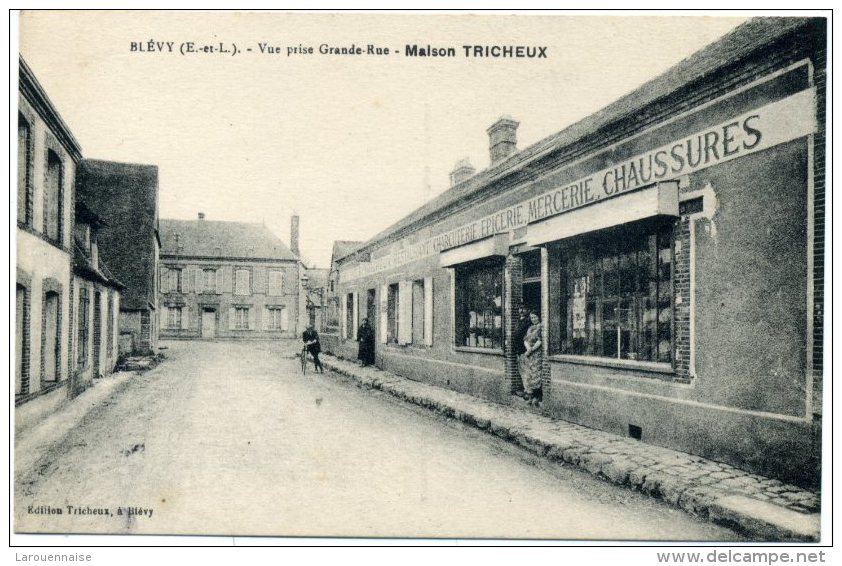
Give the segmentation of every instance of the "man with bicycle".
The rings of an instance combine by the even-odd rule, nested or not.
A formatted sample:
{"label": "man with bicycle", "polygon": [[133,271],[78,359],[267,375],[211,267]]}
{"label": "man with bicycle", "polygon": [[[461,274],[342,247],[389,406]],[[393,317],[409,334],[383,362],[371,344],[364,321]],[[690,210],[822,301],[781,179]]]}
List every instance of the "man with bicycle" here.
{"label": "man with bicycle", "polygon": [[317,332],[311,324],[304,332],[302,336],[304,347],[313,357],[315,369],[321,373],[324,373],[323,367],[319,358],[319,354],[321,350],[320,346],[319,337]]}

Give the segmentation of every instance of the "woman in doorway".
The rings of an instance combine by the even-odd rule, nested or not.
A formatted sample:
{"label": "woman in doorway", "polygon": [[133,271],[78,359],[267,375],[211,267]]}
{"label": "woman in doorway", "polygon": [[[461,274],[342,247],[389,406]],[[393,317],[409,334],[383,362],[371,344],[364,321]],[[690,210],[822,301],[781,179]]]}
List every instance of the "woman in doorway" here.
{"label": "woman in doorway", "polygon": [[368,318],[364,318],[356,336],[359,343],[358,357],[363,367],[374,364],[375,360],[374,332],[369,322]]}
{"label": "woman in doorway", "polygon": [[542,327],[538,313],[533,310],[530,314],[531,325],[527,331],[524,340],[524,346],[526,350],[524,354],[525,358],[523,381],[527,400],[531,405],[536,406],[543,400],[542,381],[543,356],[542,341]]}

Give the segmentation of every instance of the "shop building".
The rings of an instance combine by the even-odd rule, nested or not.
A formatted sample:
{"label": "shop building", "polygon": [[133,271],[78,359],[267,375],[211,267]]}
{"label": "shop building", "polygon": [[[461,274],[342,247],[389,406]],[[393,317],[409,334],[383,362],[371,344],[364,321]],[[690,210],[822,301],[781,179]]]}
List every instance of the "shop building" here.
{"label": "shop building", "polygon": [[[351,254],[354,250],[363,245],[364,241],[334,241],[330,265],[325,291],[324,326],[320,333],[320,342],[324,350],[329,353],[340,353],[340,344],[343,339],[340,334],[342,326],[340,320],[343,310],[340,306],[340,269],[343,261],[349,262],[355,259]],[[346,328],[350,327],[346,324]]]}
{"label": "shop building", "polygon": [[161,220],[160,321],[161,337],[169,339],[274,339],[297,336],[301,331],[307,314],[300,315],[302,296],[302,269],[300,260],[278,237],[261,224],[207,220],[202,212],[196,220]]}
{"label": "shop building", "polygon": [[124,285],[119,312],[119,354],[149,355],[157,352],[158,333],[157,320],[157,278],[160,249],[158,207],[158,166],[86,159],[79,163],[76,182],[80,196],[93,213],[108,223],[99,230],[98,236],[101,258],[112,270],[117,279]]}
{"label": "shop building", "polygon": [[335,350],[341,356],[356,356],[356,324],[364,314],[375,321],[377,365],[385,370],[507,404],[519,378],[512,339],[521,302],[536,308],[544,325],[543,360],[544,400],[540,410],[555,417],[688,452],[803,485],[816,485],[820,469],[823,285],[826,19],[756,18],[600,111],[526,149],[517,150],[517,120],[504,116],[488,129],[491,166],[479,173],[461,160],[451,176],[452,188],[337,261],[340,339]]}

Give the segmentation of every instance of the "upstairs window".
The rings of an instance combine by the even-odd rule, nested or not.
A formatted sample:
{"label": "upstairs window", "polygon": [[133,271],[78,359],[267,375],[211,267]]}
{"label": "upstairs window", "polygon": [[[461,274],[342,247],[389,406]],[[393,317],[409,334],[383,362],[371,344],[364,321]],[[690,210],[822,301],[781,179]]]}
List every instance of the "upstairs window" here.
{"label": "upstairs window", "polygon": [[23,115],[19,113],[18,118],[18,161],[17,214],[18,223],[28,226],[32,226],[32,181],[31,177],[32,161],[32,129],[30,124]]}
{"label": "upstairs window", "polygon": [[59,244],[62,243],[63,185],[63,165],[58,155],[53,150],[48,150],[44,197],[44,234],[51,240]]}
{"label": "upstairs window", "polygon": [[235,269],[235,285],[234,294],[240,296],[246,296],[251,294],[250,275],[250,271],[246,269]]}
{"label": "upstairs window", "polygon": [[268,270],[268,282],[267,289],[268,287],[267,295],[278,296],[283,295],[283,272],[279,270]]}
{"label": "upstairs window", "polygon": [[217,271],[214,269],[204,269],[202,273],[202,292],[207,293],[216,293]]}

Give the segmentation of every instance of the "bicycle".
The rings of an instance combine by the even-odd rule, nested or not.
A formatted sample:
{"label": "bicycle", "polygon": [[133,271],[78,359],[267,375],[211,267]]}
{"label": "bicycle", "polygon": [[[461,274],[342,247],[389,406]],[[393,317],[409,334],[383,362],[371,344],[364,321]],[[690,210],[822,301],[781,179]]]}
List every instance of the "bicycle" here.
{"label": "bicycle", "polygon": [[306,375],[307,355],[307,346],[305,345],[302,349],[300,354],[302,375]]}

